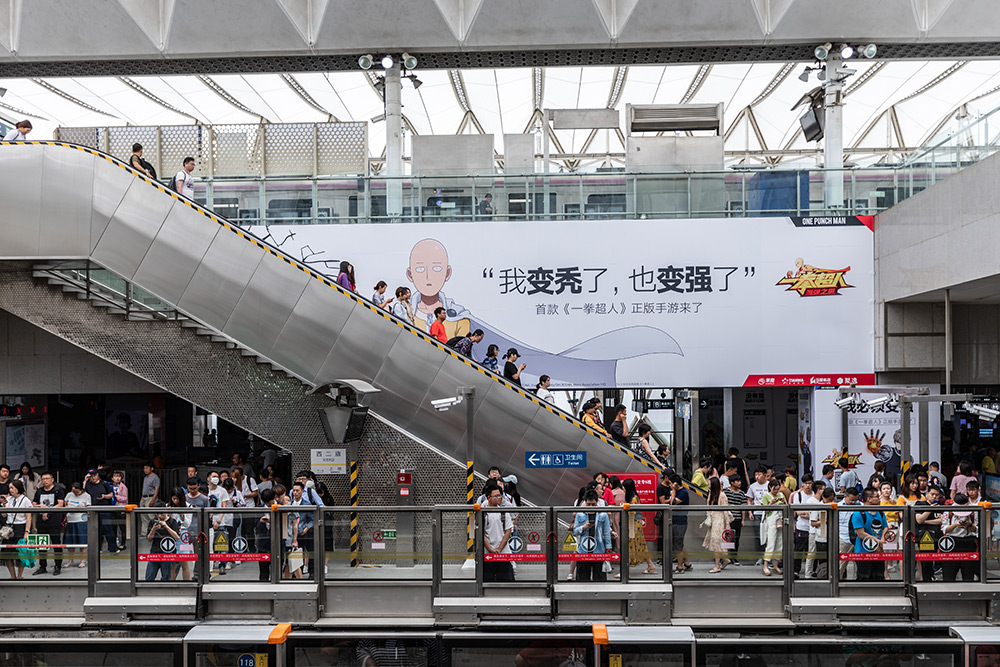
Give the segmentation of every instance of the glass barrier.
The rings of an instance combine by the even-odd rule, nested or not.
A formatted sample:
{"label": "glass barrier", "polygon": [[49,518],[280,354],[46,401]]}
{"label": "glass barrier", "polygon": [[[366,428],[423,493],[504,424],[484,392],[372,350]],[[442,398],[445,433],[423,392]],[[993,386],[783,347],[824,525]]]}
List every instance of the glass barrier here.
{"label": "glass barrier", "polygon": [[661,530],[663,510],[645,509],[635,509],[642,506],[631,505],[629,510],[612,515],[613,531],[624,548],[622,560],[618,567],[619,573],[627,569],[627,581],[656,581],[668,578],[669,560],[665,562],[663,549],[664,537]]}
{"label": "glass barrier", "polygon": [[905,519],[906,508],[892,512],[884,510],[878,504],[849,506],[845,505],[838,508],[838,541],[839,581],[882,583],[889,581],[902,581],[902,566],[903,558],[900,525]]}
{"label": "glass barrier", "polygon": [[87,566],[89,553],[86,515],[66,508],[30,508],[26,500],[20,502],[8,495],[5,507],[23,509],[19,512],[7,511],[0,534],[0,557],[7,572],[9,579],[28,579],[34,581],[49,581],[56,577],[60,580],[86,580],[88,576]]}
{"label": "glass barrier", "polygon": [[980,581],[984,565],[981,550],[985,545],[980,543],[980,526],[990,525],[991,510],[977,506],[951,504],[924,508],[919,505],[908,507],[912,522],[913,558],[915,562],[915,580],[923,583],[964,581],[962,582]]}
{"label": "glass barrier", "polygon": [[548,538],[550,531],[548,523],[549,514],[547,510],[520,508],[515,512],[508,508],[483,507],[479,524],[479,537],[482,541],[482,566],[484,583],[519,581],[545,583],[548,579]]}
{"label": "glass barrier", "polygon": [[[418,508],[376,509],[359,508],[355,513],[338,510],[324,510],[324,545],[325,558],[323,566],[326,581],[339,585],[345,580],[364,580],[401,579],[430,581],[432,577],[432,551],[433,529],[431,510]],[[356,526],[356,541],[351,539],[352,520]]]}
{"label": "glass barrier", "polygon": [[198,511],[174,507],[152,508],[133,509],[135,527],[137,532],[137,582],[196,581],[198,573],[198,560],[201,549],[198,543]]}
{"label": "glass barrier", "polygon": [[[281,566],[278,575],[279,579],[289,581],[315,578],[316,558],[316,528],[317,512],[315,507],[309,506],[298,507],[286,505],[278,508],[271,518],[271,530],[277,530],[280,541],[280,558],[275,559],[274,564]],[[219,531],[227,532],[224,526]]]}
{"label": "glass barrier", "polygon": [[[964,152],[957,157],[952,147],[943,153],[933,150],[926,153],[923,162],[894,167],[868,167],[839,170],[801,169],[668,170],[638,173],[623,172],[524,174],[408,175],[396,178],[381,176],[346,178],[342,176],[242,178],[223,177],[197,182],[195,200],[228,219],[245,226],[344,223],[629,219],[787,216],[872,215],[886,209],[976,162]],[[832,177],[843,180],[843,202],[829,206],[824,203],[824,182]]]}
{"label": "glass barrier", "polygon": [[93,510],[89,520],[97,519],[97,545],[93,553],[98,559],[98,578],[102,580],[132,580],[132,554],[133,544],[131,540],[119,541],[119,534],[131,534],[128,524],[127,513],[122,509],[101,507]]}
{"label": "glass barrier", "polygon": [[621,561],[620,545],[616,543],[612,535],[612,516],[621,513],[621,507],[610,506],[580,505],[572,510],[560,509],[556,511],[556,535],[558,539],[558,580],[563,581],[592,582],[619,581],[621,577],[618,566]]}
{"label": "glass barrier", "polygon": [[476,580],[479,567],[476,557],[476,511],[449,509],[441,509],[441,520],[438,528],[441,542],[441,580]]}
{"label": "glass barrier", "polygon": [[[204,537],[209,551],[209,580],[215,583],[257,581],[270,581],[271,548],[270,535],[271,510],[263,508],[238,508],[234,509],[209,509],[206,514],[207,533]],[[312,527],[299,536],[299,541],[308,541]]]}

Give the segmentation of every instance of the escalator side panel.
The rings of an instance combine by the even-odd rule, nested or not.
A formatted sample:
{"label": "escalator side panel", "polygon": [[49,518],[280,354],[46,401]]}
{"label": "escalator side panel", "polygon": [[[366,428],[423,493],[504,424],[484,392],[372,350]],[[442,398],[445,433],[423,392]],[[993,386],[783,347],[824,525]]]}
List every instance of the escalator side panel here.
{"label": "escalator side panel", "polygon": [[0,208],[0,228],[4,231],[3,242],[0,246],[0,258],[34,257],[39,255],[41,202],[43,190],[42,171],[42,152],[27,146],[4,146],[4,159],[0,161],[0,182],[18,190],[16,197],[9,197]]}
{"label": "escalator side panel", "polygon": [[147,289],[171,304],[177,304],[185,291],[216,235],[227,232],[215,223],[206,218],[178,214],[179,210],[175,209],[161,228],[135,274],[135,282],[142,285],[150,285]]}
{"label": "escalator side panel", "polygon": [[45,152],[42,166],[42,180],[45,188],[40,210],[40,230],[39,249],[41,254],[54,258],[79,257],[89,257],[90,246],[92,211],[92,199],[95,163],[93,157],[82,152],[74,150],[61,152]]}
{"label": "escalator side panel", "polygon": [[[376,320],[382,320],[378,316],[357,305],[352,300],[340,298],[334,293],[333,298],[340,302],[335,309],[339,313],[342,308],[353,307],[345,325],[343,325],[330,353],[325,359],[316,375],[316,382],[324,382],[332,379],[345,378],[359,378],[370,382],[375,378],[398,337],[403,336],[412,336],[400,327],[384,321],[381,327]],[[382,396],[378,395],[375,400],[376,407]]]}
{"label": "escalator side panel", "polygon": [[220,331],[222,331],[233,312],[265,251],[223,228],[216,236],[177,305],[180,309]]}
{"label": "escalator side panel", "polygon": [[[411,431],[419,433],[432,433],[434,437],[433,444],[464,464],[466,453],[465,437],[467,428],[466,419],[467,408],[464,403],[441,413],[429,408],[432,400],[455,396],[458,386],[475,385],[478,378],[471,377],[472,370],[455,364],[445,363],[439,370],[429,384],[422,400],[422,404],[426,409],[416,411],[411,424]],[[478,412],[482,405],[480,398],[484,396],[484,390],[477,387],[474,408]]]}
{"label": "escalator side panel", "polygon": [[[91,216],[91,225],[89,249],[96,247],[110,220],[121,204],[129,187],[137,180],[134,175],[120,168],[109,168],[110,165],[102,166],[103,159],[94,163],[93,190],[93,208]],[[65,180],[72,183],[72,176],[67,175]],[[88,155],[81,151],[72,151],[85,156]]]}
{"label": "escalator side panel", "polygon": [[[112,217],[93,251],[93,259],[129,281],[133,280],[137,270],[169,213],[176,202],[171,198],[163,196],[138,179],[134,179],[119,206]],[[155,291],[149,287],[142,285],[146,290]]]}
{"label": "escalator side panel", "polygon": [[[403,332],[397,338],[391,349],[386,353],[379,371],[374,380],[375,386],[391,386],[396,394],[392,412],[398,424],[404,428],[410,428],[415,414],[420,409],[432,409],[429,404],[425,405],[423,401],[427,393],[427,385],[436,375],[445,361],[445,356],[428,350],[427,343],[409,332]],[[351,320],[358,316],[358,308]],[[444,396],[454,396],[453,392]],[[380,399],[379,406],[384,405]]]}
{"label": "escalator side panel", "polygon": [[224,329],[225,333],[261,355],[268,356],[277,337],[287,321],[296,302],[304,290],[310,276],[298,270],[294,270],[283,260],[265,252]]}
{"label": "escalator side panel", "polygon": [[290,316],[276,339],[271,352],[274,358],[281,358],[283,366],[305,378],[318,383],[326,381],[316,377],[317,360],[326,359],[331,353],[334,343],[340,336],[355,306],[353,301],[341,298],[319,280],[310,279],[296,303]]}
{"label": "escalator side panel", "polygon": [[[531,422],[540,408],[499,383],[491,380],[492,385],[481,401],[476,414],[476,440],[477,460],[490,465],[498,465],[503,470],[509,470],[506,464],[512,460],[518,470],[524,467],[524,459],[516,460],[518,443],[528,434]],[[560,450],[564,449],[561,443]]]}

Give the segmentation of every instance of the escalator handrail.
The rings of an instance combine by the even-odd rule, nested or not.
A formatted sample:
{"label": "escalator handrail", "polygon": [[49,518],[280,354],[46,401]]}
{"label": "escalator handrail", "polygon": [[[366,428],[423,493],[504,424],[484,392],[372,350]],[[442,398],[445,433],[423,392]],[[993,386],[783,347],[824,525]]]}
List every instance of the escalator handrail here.
{"label": "escalator handrail", "polygon": [[[588,433],[657,472],[662,472],[653,463],[592,429],[570,414],[542,400],[498,374],[491,371],[461,354],[358,294],[345,289],[327,275],[308,266],[252,233],[234,224],[194,201],[166,187],[160,182],[137,171],[121,159],[89,146],[64,141],[44,140],[28,140],[24,141],[0,141],[0,145],[23,145],[54,146],[75,149],[108,161],[220,225],[275,257],[300,270],[373,312],[458,360],[487,377],[513,391],[560,418]],[[701,490],[686,484],[689,488]]]}

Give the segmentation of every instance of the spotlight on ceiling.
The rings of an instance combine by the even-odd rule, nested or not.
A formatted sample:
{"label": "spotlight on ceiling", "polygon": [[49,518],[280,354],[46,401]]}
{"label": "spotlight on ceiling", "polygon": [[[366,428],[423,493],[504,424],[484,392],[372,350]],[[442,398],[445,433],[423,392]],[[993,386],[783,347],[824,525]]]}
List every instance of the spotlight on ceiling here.
{"label": "spotlight on ceiling", "polygon": [[824,69],[820,69],[818,73],[817,74],[817,78],[821,81],[825,81],[827,77],[826,72]]}
{"label": "spotlight on ceiling", "polygon": [[814,55],[816,59],[821,61],[827,59],[832,48],[832,43],[826,43],[818,46],[814,49]]}
{"label": "spotlight on ceiling", "polygon": [[855,53],[854,47],[849,44],[842,44],[840,48],[840,55],[843,60],[847,60],[853,57]]}
{"label": "spotlight on ceiling", "polygon": [[414,89],[418,89],[424,83],[418,79],[416,75],[412,74],[406,77],[410,80],[414,88]]}
{"label": "spotlight on ceiling", "polygon": [[808,81],[810,70],[810,68],[806,67],[803,71],[798,77],[800,81],[806,82]]}
{"label": "spotlight on ceiling", "polygon": [[408,70],[416,69],[417,65],[417,58],[407,53],[402,53],[402,63],[404,68]]}
{"label": "spotlight on ceiling", "polygon": [[869,44],[862,47],[860,52],[863,57],[869,59],[874,58],[877,53],[877,46],[874,44]]}
{"label": "spotlight on ceiling", "polygon": [[361,69],[366,70],[370,69],[374,63],[374,58],[372,54],[367,54],[362,56],[358,60],[358,64]]}
{"label": "spotlight on ceiling", "polygon": [[394,58],[390,55],[386,55],[382,57],[381,62],[382,67],[387,70],[392,68],[394,64]]}

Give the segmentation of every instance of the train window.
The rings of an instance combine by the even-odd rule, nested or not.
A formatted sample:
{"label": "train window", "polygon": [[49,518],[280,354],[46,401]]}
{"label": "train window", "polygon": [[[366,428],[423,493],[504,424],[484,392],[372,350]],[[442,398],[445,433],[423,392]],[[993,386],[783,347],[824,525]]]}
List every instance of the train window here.
{"label": "train window", "polygon": [[40,664],[52,667],[89,667],[95,665],[104,665],[112,667],[133,667],[138,664],[147,667],[170,667],[181,662],[181,645],[169,646],[144,645],[141,649],[136,646],[116,646],[112,644],[90,647],[84,641],[71,644],[48,644],[26,645],[8,644],[4,650],[0,650],[0,664],[12,667],[35,667]]}
{"label": "train window", "polygon": [[471,645],[456,645],[450,647],[451,667],[541,667],[590,667],[593,663],[593,642],[560,640],[549,637],[534,639],[488,640]]}
{"label": "train window", "polygon": [[760,644],[745,642],[737,644],[717,644],[705,645],[699,641],[697,651],[697,667],[855,667],[859,665],[869,665],[881,667],[959,667],[962,663],[960,644],[936,643],[892,643],[851,641],[840,638],[838,642],[821,640],[784,644],[775,643]]}
{"label": "train window", "polygon": [[691,645],[676,645],[668,647],[654,644],[630,645],[613,644],[602,648],[600,656],[600,667],[689,667],[691,660]]}
{"label": "train window", "polygon": [[292,664],[298,666],[363,667],[438,667],[443,664],[439,656],[439,645],[436,639],[394,638],[337,638],[296,641],[292,654]]}
{"label": "train window", "polygon": [[[537,192],[532,194],[530,198],[523,192],[518,193],[509,193],[507,196],[507,210],[508,216],[518,216],[541,215],[545,213],[544,204],[544,193]],[[558,195],[553,192],[549,192],[549,212],[554,213],[558,211]]]}

